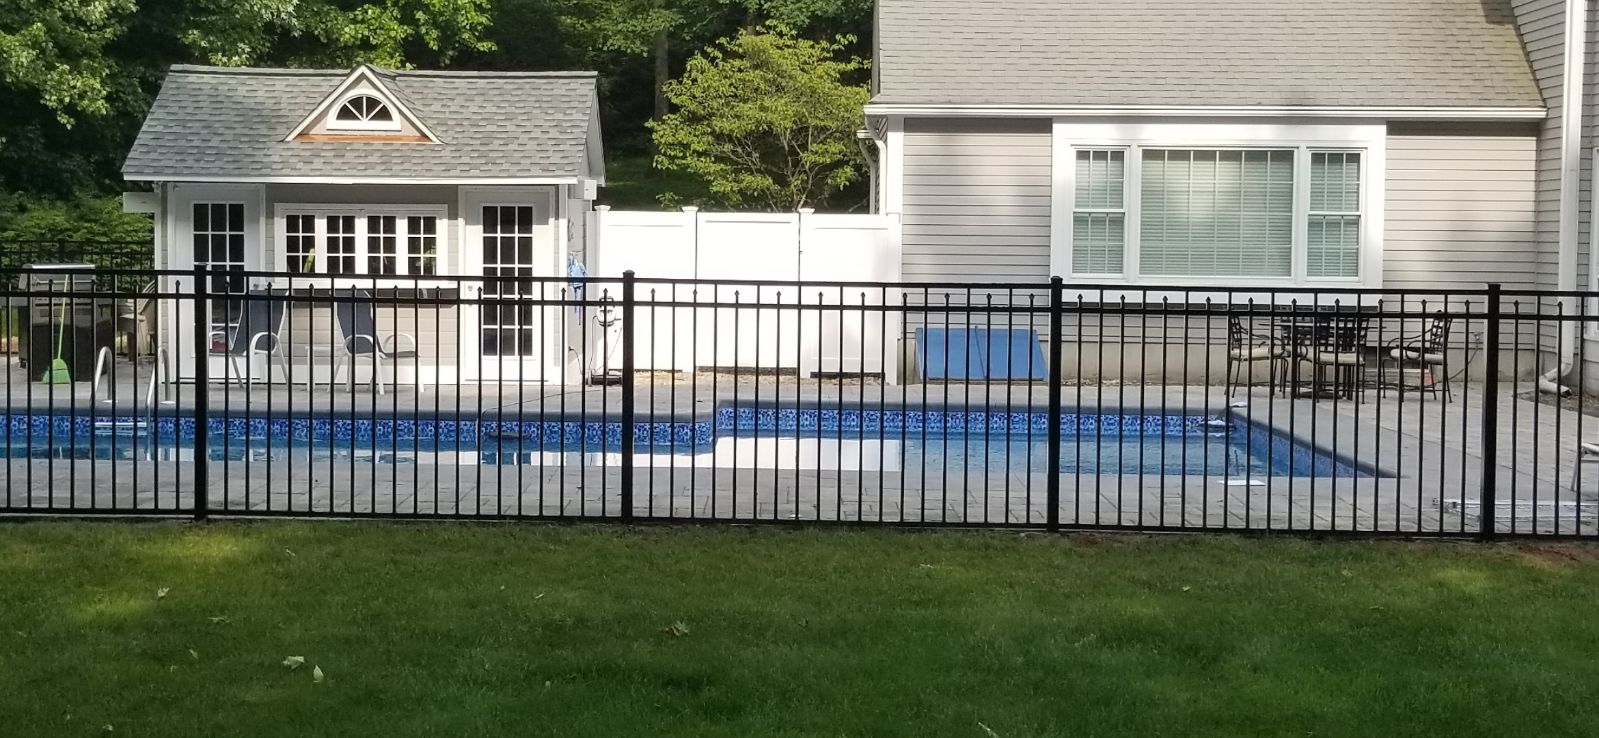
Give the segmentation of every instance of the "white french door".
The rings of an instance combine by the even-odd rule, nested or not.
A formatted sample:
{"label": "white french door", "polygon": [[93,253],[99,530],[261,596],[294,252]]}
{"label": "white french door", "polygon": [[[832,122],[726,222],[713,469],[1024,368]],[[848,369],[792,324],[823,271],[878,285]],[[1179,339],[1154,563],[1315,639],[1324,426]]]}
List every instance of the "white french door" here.
{"label": "white french door", "polygon": [[462,305],[461,369],[465,378],[483,381],[544,381],[562,358],[562,348],[556,344],[561,309],[533,304],[529,301],[556,299],[560,294],[556,286],[533,278],[559,275],[552,196],[543,190],[519,191],[468,191],[465,198],[466,229],[461,252],[465,275],[482,275],[481,283],[463,285],[463,298],[482,301]]}
{"label": "white french door", "polygon": [[[173,324],[166,335],[175,337],[175,342],[164,347],[176,360],[179,378],[194,379],[197,362],[194,334],[201,326],[207,331],[211,353],[209,368],[211,377],[221,380],[226,369],[226,359],[221,357],[242,306],[238,298],[252,287],[243,272],[262,269],[261,190],[255,187],[225,186],[174,187],[172,208],[173,236],[168,245],[167,264],[170,269],[188,270],[202,264],[212,273],[207,284],[194,285],[191,279],[175,278],[186,294],[200,289],[208,296],[209,314],[203,326],[193,313],[194,303],[184,299],[168,315]],[[244,371],[263,371],[265,367],[247,367]]]}

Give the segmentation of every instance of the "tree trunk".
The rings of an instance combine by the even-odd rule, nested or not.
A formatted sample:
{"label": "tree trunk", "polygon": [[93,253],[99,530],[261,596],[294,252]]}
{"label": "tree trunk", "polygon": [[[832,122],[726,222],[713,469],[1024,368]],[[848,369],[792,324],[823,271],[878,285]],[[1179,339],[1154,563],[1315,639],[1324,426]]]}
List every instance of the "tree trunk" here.
{"label": "tree trunk", "polygon": [[[669,103],[663,88],[670,78],[670,42],[667,30],[663,29],[656,36],[654,44],[654,81],[653,85],[654,97],[654,117],[658,119],[666,115],[669,111]],[[665,0],[654,0],[654,6],[658,9],[664,9],[666,5]]]}

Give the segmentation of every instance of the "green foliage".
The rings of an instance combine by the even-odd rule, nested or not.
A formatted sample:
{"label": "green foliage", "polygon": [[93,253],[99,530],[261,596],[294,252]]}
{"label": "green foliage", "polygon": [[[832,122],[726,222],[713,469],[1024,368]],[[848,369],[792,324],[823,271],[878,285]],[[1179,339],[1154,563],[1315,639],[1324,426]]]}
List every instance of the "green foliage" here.
{"label": "green foliage", "polygon": [[103,115],[111,111],[108,99],[116,83],[113,71],[116,62],[106,55],[107,47],[126,29],[125,18],[136,9],[134,0],[7,0],[0,4],[0,89],[8,100],[21,96],[38,97],[62,125],[71,125],[78,115]]}
{"label": "green foliage", "polygon": [[233,66],[268,63],[296,66],[349,66],[361,61],[392,68],[405,68],[423,48],[435,63],[445,63],[463,51],[490,51],[494,46],[482,36],[490,25],[489,0],[391,0],[357,4],[347,9],[327,0],[204,0],[194,4],[193,23],[180,35],[187,46],[210,63]]}
{"label": "green foliage", "polygon": [[[175,63],[342,68],[364,61],[387,67],[511,70],[591,69],[600,72],[602,116],[609,152],[626,157],[641,155],[650,138],[645,123],[653,114],[657,73],[678,74],[685,60],[712,41],[770,21],[784,23],[804,38],[869,35],[872,0],[0,0],[0,137],[0,192],[24,193],[38,201],[94,198],[123,190],[118,170],[168,67]],[[648,171],[645,186],[654,188],[658,171]]]}
{"label": "green foliage", "polygon": [[0,195],[0,242],[56,240],[73,241],[111,241],[148,242],[151,238],[151,218],[147,216],[122,212],[120,198],[115,196],[89,198],[67,201],[48,200],[15,195]]}
{"label": "green foliage", "polygon": [[702,202],[711,199],[703,181],[689,172],[661,170],[653,166],[653,157],[646,155],[614,157],[606,165],[606,186],[600,191],[600,203],[617,209],[634,210],[674,207],[680,202]]}
{"label": "green foliage", "polygon": [[666,92],[676,110],[650,124],[658,150],[657,167],[691,172],[705,181],[716,206],[753,206],[775,211],[827,205],[829,198],[859,178],[865,164],[854,137],[870,92],[866,85],[848,81],[868,68],[866,60],[841,56],[851,38],[811,42],[776,26],[743,31],[690,60],[682,77],[669,84]]}

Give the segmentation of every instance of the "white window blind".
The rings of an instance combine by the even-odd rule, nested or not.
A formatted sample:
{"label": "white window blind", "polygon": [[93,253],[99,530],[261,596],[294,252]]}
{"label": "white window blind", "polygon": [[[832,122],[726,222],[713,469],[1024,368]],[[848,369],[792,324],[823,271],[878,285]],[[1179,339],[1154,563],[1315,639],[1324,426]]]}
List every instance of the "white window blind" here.
{"label": "white window blind", "polygon": [[1125,180],[1126,176],[1126,152],[1122,150],[1079,150],[1076,155],[1075,200],[1073,216],[1072,270],[1074,274],[1119,274],[1123,272],[1126,240]]}
{"label": "white window blind", "polygon": [[1147,149],[1141,151],[1139,269],[1145,275],[1187,277],[1288,277],[1293,274],[1294,150],[1225,150]]}
{"label": "white window blind", "polygon": [[1311,152],[1307,249],[1308,275],[1312,277],[1335,278],[1355,278],[1359,276],[1360,235],[1361,227],[1361,155],[1357,152],[1318,152]]}

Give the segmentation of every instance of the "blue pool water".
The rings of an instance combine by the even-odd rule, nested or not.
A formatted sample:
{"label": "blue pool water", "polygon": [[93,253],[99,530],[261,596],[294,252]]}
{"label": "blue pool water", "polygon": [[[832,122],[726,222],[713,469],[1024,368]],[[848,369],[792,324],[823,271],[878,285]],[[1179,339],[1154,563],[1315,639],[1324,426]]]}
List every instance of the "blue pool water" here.
{"label": "blue pool water", "polygon": [[[1001,475],[1045,472],[1049,466],[1046,434],[1031,427],[950,432],[946,429],[890,432],[881,427],[871,431],[723,429],[706,438],[638,445],[635,465],[645,468],[701,468],[903,473],[911,480],[963,474]],[[1076,428],[1061,441],[1061,473],[1170,475],[1351,477],[1370,475],[1344,460],[1239,420],[1202,419],[1156,426],[1122,417],[1116,433]],[[470,438],[368,436],[361,439],[286,438],[247,433],[211,435],[210,460],[225,463],[282,463],[336,468],[342,464],[548,468],[620,465],[620,439],[549,434],[542,437],[487,435]],[[130,426],[117,433],[64,434],[60,438],[12,436],[0,453],[6,459],[178,462],[194,460],[193,440],[140,433]]]}

